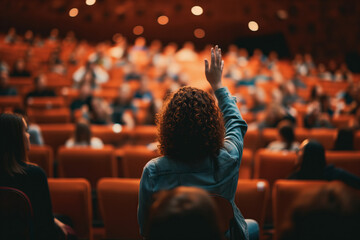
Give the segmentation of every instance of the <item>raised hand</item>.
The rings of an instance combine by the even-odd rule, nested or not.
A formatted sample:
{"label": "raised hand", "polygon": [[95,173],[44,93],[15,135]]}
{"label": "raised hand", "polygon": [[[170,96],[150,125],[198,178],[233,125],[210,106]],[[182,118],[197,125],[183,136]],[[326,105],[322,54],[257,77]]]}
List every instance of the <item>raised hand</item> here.
{"label": "raised hand", "polygon": [[211,50],[211,63],[209,67],[209,63],[205,58],[205,73],[207,80],[210,84],[214,91],[218,89],[223,87],[221,79],[222,79],[222,73],[224,65],[224,60],[223,62],[221,54],[221,50],[216,44],[215,49],[213,47]]}

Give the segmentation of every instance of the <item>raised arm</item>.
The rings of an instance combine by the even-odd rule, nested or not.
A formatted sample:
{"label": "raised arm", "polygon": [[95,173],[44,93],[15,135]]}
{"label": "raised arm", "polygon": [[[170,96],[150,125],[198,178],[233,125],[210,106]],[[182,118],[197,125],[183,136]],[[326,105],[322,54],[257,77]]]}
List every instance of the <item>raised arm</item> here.
{"label": "raised arm", "polygon": [[247,125],[241,116],[238,108],[237,108],[235,99],[232,97],[227,88],[224,87],[222,83],[222,73],[224,65],[221,54],[221,50],[216,44],[215,48],[211,48],[211,64],[205,59],[205,73],[207,80],[210,84],[215,93],[218,100],[220,110],[222,111],[225,123],[226,133],[225,140],[230,142],[235,145],[239,153],[242,153],[243,145],[243,140],[247,129]]}

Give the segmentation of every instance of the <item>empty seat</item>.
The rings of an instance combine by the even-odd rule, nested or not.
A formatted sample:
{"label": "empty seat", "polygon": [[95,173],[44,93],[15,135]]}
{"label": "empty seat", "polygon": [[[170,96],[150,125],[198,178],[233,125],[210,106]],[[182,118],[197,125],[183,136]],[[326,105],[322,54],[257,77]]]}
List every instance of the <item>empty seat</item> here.
{"label": "empty seat", "polygon": [[327,164],[334,164],[336,167],[341,168],[345,170],[358,176],[360,176],[360,151],[326,151],[326,158]]}
{"label": "empty seat", "polygon": [[314,189],[319,188],[323,186],[329,182],[323,181],[309,181],[287,180],[280,180],[275,183],[272,191],[273,205],[273,220],[275,232],[275,240],[278,239],[281,234],[283,226],[288,216],[291,207],[301,194],[305,191],[309,191],[310,189]]}
{"label": "empty seat", "polygon": [[65,106],[65,101],[63,97],[57,96],[59,97],[32,97],[28,98],[27,102],[27,106],[28,108],[39,109],[45,109],[60,108],[64,108]]}
{"label": "empty seat", "polygon": [[247,219],[252,219],[256,220],[259,224],[261,231],[263,226],[265,218],[266,209],[270,194],[270,190],[269,183],[265,180],[250,180],[242,179],[238,181],[238,184],[235,197],[235,202],[238,207],[243,215]]}
{"label": "empty seat", "polygon": [[0,112],[10,111],[16,108],[22,108],[23,106],[23,101],[21,97],[19,96],[0,96]]}
{"label": "empty seat", "polygon": [[320,128],[318,129],[311,129],[310,131],[310,135],[308,138],[317,140],[318,141],[323,145],[326,150],[330,150],[333,149],[334,145],[337,135],[337,129],[332,129]]}
{"label": "empty seat", "polygon": [[132,142],[135,144],[148,144],[156,141],[157,135],[157,130],[156,126],[138,126],[134,128],[132,136]]}
{"label": "empty seat", "polygon": [[342,128],[346,128],[350,126],[350,122],[354,119],[354,116],[352,115],[348,115],[342,114],[344,115],[340,115],[334,116],[331,120],[332,124],[338,129]]}
{"label": "empty seat", "polygon": [[272,151],[265,149],[259,149],[256,153],[255,157],[254,178],[265,179],[269,181],[270,187],[278,179],[283,179],[288,177],[295,169],[296,165],[297,157],[296,153],[292,152],[282,151]]}
{"label": "empty seat", "polygon": [[74,124],[41,124],[40,127],[41,131],[44,141],[44,143],[52,148],[54,153],[56,154],[60,146],[64,145],[67,140],[73,135],[75,129]]}
{"label": "empty seat", "polygon": [[53,177],[53,166],[54,162],[53,155],[53,150],[48,146],[43,146],[31,145],[28,155],[29,161],[36,164],[42,168],[46,173],[48,177]]}
{"label": "empty seat", "polygon": [[120,157],[118,154],[119,162],[119,168],[122,169],[122,173],[119,172],[119,176],[121,176],[127,178],[141,178],[142,173],[143,169],[147,162],[151,160],[151,159],[159,156],[159,153],[157,151],[153,151],[142,145],[134,146],[129,145],[122,148],[121,150],[122,152]]}
{"label": "empty seat", "polygon": [[245,134],[244,141],[244,148],[247,148],[252,150],[253,151],[254,151],[261,146],[259,132],[257,129],[253,129],[255,130],[250,130]]}
{"label": "empty seat", "polygon": [[97,185],[98,199],[100,210],[104,222],[105,232],[105,237],[108,239],[142,239],[139,233],[139,228],[137,220],[137,216],[138,196],[140,180],[138,179],[111,179],[107,178],[105,179],[101,179]]}
{"label": "empty seat", "polygon": [[88,181],[84,179],[49,179],[48,181],[51,198],[52,202],[53,212],[56,214],[64,215],[70,218],[73,224],[74,229],[79,239],[93,239],[92,228],[92,210],[91,193],[91,189],[90,185]]}
{"label": "empty seat", "polygon": [[70,110],[67,108],[60,108],[58,109],[28,109],[28,116],[30,121],[33,122],[40,124],[62,123],[70,123],[71,117]]}
{"label": "empty seat", "polygon": [[101,178],[110,177],[117,177],[117,166],[113,146],[106,146],[102,149],[95,149],[88,147],[82,147],[72,148],[60,147],[58,154],[58,171],[59,177],[68,178],[84,178],[88,180],[93,188],[95,188],[98,180]]}
{"label": "empty seat", "polygon": [[93,136],[100,138],[103,142],[105,144],[110,144],[116,146],[120,146],[127,142],[128,141],[130,137],[131,129],[127,128],[126,126],[122,126],[118,124],[114,124],[112,125],[93,125],[92,124],[91,129]]}
{"label": "empty seat", "polygon": [[253,172],[253,152],[249,149],[244,148],[240,167],[239,170],[239,179],[248,179],[252,178]]}

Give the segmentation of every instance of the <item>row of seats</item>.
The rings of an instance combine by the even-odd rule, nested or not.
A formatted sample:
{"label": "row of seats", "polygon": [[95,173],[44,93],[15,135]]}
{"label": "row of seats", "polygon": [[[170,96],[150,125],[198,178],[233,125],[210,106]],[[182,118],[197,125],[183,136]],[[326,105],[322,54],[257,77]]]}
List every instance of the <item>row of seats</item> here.
{"label": "row of seats", "polygon": [[[57,155],[59,177],[73,178],[80,177],[88,179],[94,188],[99,178],[107,177],[141,178],[142,170],[146,163],[153,158],[159,156],[158,152],[150,150],[145,146],[140,146],[127,145],[115,150],[112,146],[106,146],[102,149],[80,148],[71,148],[61,147]],[[263,149],[257,150],[255,154],[249,149],[244,149],[239,175],[239,179],[249,179],[251,178],[268,180],[271,185],[278,179],[282,179],[286,178],[294,171],[297,166],[297,155],[293,152],[288,152],[284,151],[280,152]],[[328,163],[344,169],[356,175],[360,176],[360,151],[326,151],[326,158]],[[39,165],[45,170],[49,177],[54,177],[54,155],[50,147],[46,146],[32,146],[29,152],[29,160]]]}
{"label": "row of seats", "polygon": [[[110,239],[141,239],[137,222],[137,212],[139,183],[139,179],[129,179],[105,178],[100,180],[97,186],[98,201],[101,215],[104,223],[105,233],[105,238]],[[84,179],[49,179],[49,185],[54,212],[69,216],[72,220],[79,239],[93,239],[93,231],[91,223],[92,218],[91,193],[90,184]],[[261,231],[263,226],[265,214],[268,207],[268,201],[271,197],[269,183],[265,180],[239,180],[235,198],[235,202],[245,218],[250,218],[256,220],[259,224]],[[275,236],[275,240],[279,235],[284,223],[290,207],[302,192],[314,188],[319,188],[329,183],[324,181],[306,181],[280,180],[275,183],[272,191],[273,205],[273,213]]]}
{"label": "row of seats", "polygon": [[[125,126],[115,125],[92,125],[91,129],[93,136],[98,137],[106,144],[116,146],[120,146],[128,143],[138,145],[148,144],[156,141],[157,135],[157,130],[156,126],[147,125],[141,126],[136,126],[135,128],[131,129]],[[39,124],[45,144],[50,146],[56,154],[59,147],[65,144],[66,140],[73,136],[75,127],[75,124]],[[334,146],[338,130],[336,129],[315,129],[295,128],[295,140],[301,142],[308,138],[317,140],[323,145],[326,150],[332,150]],[[260,148],[266,147],[270,142],[279,139],[277,128],[267,128],[260,131],[255,129],[247,131],[244,141],[244,147],[255,151]],[[360,131],[356,131],[354,135],[354,150],[360,150]]]}

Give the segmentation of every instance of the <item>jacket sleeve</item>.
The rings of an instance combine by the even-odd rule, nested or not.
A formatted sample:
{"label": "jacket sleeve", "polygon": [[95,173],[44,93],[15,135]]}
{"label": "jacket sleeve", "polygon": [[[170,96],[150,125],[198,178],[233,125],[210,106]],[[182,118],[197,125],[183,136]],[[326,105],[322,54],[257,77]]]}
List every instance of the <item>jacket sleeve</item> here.
{"label": "jacket sleeve", "polygon": [[242,154],[244,138],[245,134],[247,130],[247,125],[245,121],[244,121],[236,104],[235,98],[233,98],[227,88],[221,88],[215,91],[216,98],[218,99],[219,108],[223,114],[225,125],[226,132],[225,137],[225,149],[227,143],[232,144],[237,149],[239,156]]}

